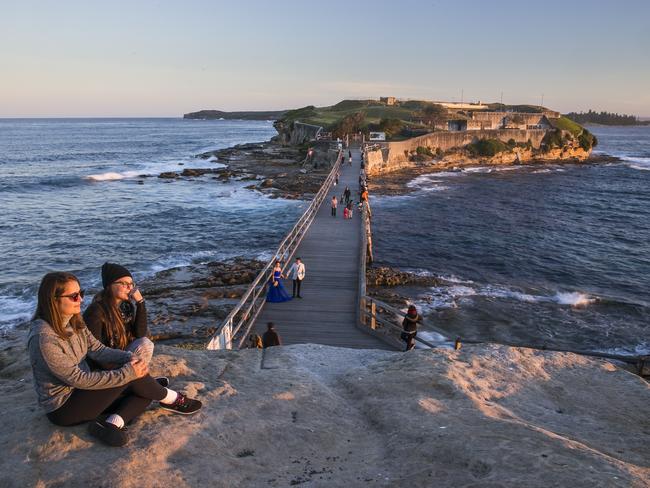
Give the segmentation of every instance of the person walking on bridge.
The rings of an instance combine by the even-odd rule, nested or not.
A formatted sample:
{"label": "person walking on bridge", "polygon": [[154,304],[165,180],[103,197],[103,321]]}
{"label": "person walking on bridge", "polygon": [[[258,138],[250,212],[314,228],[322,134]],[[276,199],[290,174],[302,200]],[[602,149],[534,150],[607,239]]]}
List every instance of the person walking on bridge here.
{"label": "person walking on bridge", "polygon": [[418,313],[416,308],[414,305],[410,305],[405,316],[402,324],[404,332],[401,335],[401,339],[406,342],[406,351],[412,350],[415,346],[415,338],[417,334],[417,328],[418,322],[421,322],[421,317]]}
{"label": "person walking on bridge", "polygon": [[350,186],[346,186],[344,192],[345,205],[346,204],[348,204],[351,200],[351,191],[349,187]]}
{"label": "person walking on bridge", "polygon": [[296,297],[302,299],[301,292],[301,284],[305,276],[305,266],[302,262],[300,257],[297,257],[295,261],[292,265],[289,271],[289,275],[293,282],[293,290],[292,297]]}
{"label": "person walking on bridge", "polygon": [[334,195],[331,200],[331,213],[332,217],[336,217],[337,206],[338,204],[336,196]]}

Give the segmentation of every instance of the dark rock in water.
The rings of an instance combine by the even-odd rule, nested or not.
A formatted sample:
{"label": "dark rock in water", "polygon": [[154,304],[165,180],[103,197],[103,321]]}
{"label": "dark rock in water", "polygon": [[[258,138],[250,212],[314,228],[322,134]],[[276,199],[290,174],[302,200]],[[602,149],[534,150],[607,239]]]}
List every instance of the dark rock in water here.
{"label": "dark rock in water", "polygon": [[182,171],[181,176],[186,177],[193,177],[202,176],[206,171],[199,169],[187,169],[187,168]]}
{"label": "dark rock in water", "polygon": [[269,178],[262,181],[259,185],[262,188],[269,188],[273,187],[273,179],[271,179]]}
{"label": "dark rock in water", "polygon": [[425,276],[407,272],[388,267],[369,267],[366,273],[367,284],[370,286],[387,286],[391,287],[395,286],[410,285],[433,286],[440,284],[440,280],[432,276]]}
{"label": "dark rock in water", "polygon": [[185,164],[181,162],[179,163],[177,164],[181,166],[182,166]]}
{"label": "dark rock in water", "polygon": [[139,180],[138,179],[137,184],[142,185],[144,184],[144,181],[143,180]]}
{"label": "dark rock in water", "polygon": [[158,178],[167,179],[174,179],[179,177],[179,175],[175,172],[162,172],[158,177]]}

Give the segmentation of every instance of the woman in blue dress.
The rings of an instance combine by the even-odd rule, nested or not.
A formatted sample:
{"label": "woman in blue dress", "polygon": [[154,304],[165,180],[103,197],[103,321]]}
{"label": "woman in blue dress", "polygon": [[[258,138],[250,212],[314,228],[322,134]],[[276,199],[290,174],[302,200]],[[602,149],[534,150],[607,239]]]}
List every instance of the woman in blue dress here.
{"label": "woman in blue dress", "polygon": [[279,303],[291,300],[291,296],[289,296],[282,283],[281,279],[286,277],[282,274],[280,261],[276,261],[272,276],[268,283],[268,289],[266,299],[267,302]]}

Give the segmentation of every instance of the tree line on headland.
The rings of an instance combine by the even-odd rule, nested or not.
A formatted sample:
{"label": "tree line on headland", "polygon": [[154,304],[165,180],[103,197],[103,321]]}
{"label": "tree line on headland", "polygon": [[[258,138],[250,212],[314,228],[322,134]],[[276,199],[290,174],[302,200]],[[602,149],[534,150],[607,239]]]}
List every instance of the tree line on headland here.
{"label": "tree line on headland", "polygon": [[590,124],[588,123],[606,125],[623,125],[627,126],[636,125],[650,125],[650,121],[645,121],[639,120],[637,116],[606,112],[606,111],[597,112],[590,109],[586,112],[571,112],[564,115],[566,117],[580,124]]}

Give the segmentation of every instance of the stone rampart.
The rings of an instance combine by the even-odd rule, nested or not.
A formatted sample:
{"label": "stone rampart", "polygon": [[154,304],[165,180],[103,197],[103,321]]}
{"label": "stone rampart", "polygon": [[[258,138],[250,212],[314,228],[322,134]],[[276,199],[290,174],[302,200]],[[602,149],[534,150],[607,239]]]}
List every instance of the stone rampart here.
{"label": "stone rampart", "polygon": [[542,129],[521,130],[517,129],[503,129],[499,130],[464,131],[456,132],[437,132],[409,139],[405,141],[385,143],[384,148],[367,152],[367,163],[366,171],[370,174],[389,172],[411,165],[409,155],[416,151],[418,147],[426,147],[434,151],[439,148],[443,151],[453,148],[464,146],[483,138],[490,139],[496,139],[506,142],[512,139],[518,143],[525,143],[530,140],[533,148],[539,148],[543,138],[547,131]]}

